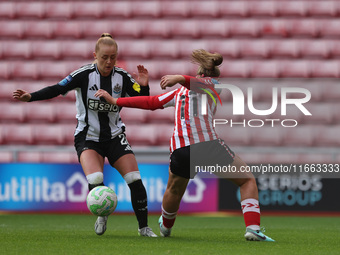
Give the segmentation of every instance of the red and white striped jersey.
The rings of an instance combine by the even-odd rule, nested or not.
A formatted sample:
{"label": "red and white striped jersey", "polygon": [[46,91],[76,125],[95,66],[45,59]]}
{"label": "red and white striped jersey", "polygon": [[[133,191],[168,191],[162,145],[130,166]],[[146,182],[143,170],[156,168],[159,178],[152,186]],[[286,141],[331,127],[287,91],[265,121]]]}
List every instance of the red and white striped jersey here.
{"label": "red and white striped jersey", "polygon": [[205,100],[207,104],[206,108],[207,110],[206,114],[202,114],[202,102],[203,94],[195,92],[186,88],[183,86],[177,89],[160,95],[147,97],[143,96],[132,98],[119,98],[116,105],[121,106],[154,110],[173,106],[175,109],[174,130],[170,142],[170,150],[171,154],[175,149],[202,142],[214,140],[218,138],[217,134],[213,126],[213,116],[216,110],[216,105],[212,99]]}

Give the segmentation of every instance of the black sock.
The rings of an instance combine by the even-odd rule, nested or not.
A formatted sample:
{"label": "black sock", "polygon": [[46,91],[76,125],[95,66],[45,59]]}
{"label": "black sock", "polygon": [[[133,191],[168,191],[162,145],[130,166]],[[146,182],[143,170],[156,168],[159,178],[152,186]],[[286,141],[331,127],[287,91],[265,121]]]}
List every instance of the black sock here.
{"label": "black sock", "polygon": [[96,184],[88,184],[89,191],[90,191],[94,188],[98,186],[104,186],[104,185],[103,181],[102,183]]}
{"label": "black sock", "polygon": [[144,186],[141,180],[138,180],[134,182],[127,185],[129,186],[131,193],[131,198],[132,206],[133,208],[138,221],[139,227],[139,229],[148,226],[148,219],[147,198],[147,194]]}

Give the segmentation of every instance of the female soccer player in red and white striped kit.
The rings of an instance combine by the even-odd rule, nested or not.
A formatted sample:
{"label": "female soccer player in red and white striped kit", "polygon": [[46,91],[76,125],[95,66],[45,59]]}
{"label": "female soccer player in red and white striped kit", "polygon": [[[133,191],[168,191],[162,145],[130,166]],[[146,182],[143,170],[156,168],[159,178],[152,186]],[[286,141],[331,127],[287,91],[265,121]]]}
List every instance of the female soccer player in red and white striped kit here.
{"label": "female soccer player in red and white striped kit", "polygon": [[[182,197],[185,191],[190,178],[194,177],[193,166],[198,166],[214,164],[224,165],[225,166],[230,165],[239,170],[241,167],[246,165],[218,136],[213,127],[212,118],[217,106],[214,100],[208,100],[207,114],[200,114],[202,102],[202,93],[208,89],[216,93],[213,84],[218,82],[211,77],[219,77],[220,73],[218,66],[222,63],[223,59],[221,55],[217,53],[213,54],[203,50],[195,50],[192,54],[192,61],[199,65],[196,78],[184,75],[167,75],[162,77],[161,82],[161,88],[171,87],[178,83],[184,86],[175,90],[156,96],[143,96],[131,98],[114,98],[102,89],[98,91],[95,96],[104,98],[109,103],[123,107],[129,107],[154,110],[172,106],[175,107],[175,125],[173,134],[170,143],[170,158],[169,177],[166,191],[165,191],[162,204],[162,215],[159,220],[160,232],[162,236],[166,237],[170,236],[172,228],[174,224]],[[241,199],[241,205],[244,217],[246,228],[245,239],[252,241],[275,241],[260,231],[260,211],[258,199],[258,191],[256,182],[254,176],[250,173],[242,173],[238,170],[237,173],[228,175],[220,174],[219,176],[223,178],[227,178],[240,187]]]}

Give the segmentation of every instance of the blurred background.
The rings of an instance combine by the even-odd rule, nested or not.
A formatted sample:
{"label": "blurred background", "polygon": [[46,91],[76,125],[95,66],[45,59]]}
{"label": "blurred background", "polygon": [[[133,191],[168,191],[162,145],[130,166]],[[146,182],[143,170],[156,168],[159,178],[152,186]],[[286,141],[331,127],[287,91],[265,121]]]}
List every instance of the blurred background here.
{"label": "blurred background", "polygon": [[[121,0],[115,1],[101,0],[91,1],[13,0],[0,2],[0,163],[72,164],[78,162],[73,146],[73,134],[76,125],[74,92],[51,100],[25,104],[12,100],[12,91],[19,88],[32,92],[46,86],[56,84],[74,70],[93,61],[93,52],[96,41],[103,32],[109,32],[119,44],[118,65],[131,73],[136,72],[138,64],[142,64],[149,70],[151,95],[164,93],[159,86],[159,79],[166,74],[184,74],[195,75],[197,66],[190,63],[189,57],[192,50],[201,48],[222,54],[224,59],[220,77],[245,86],[256,84],[257,92],[256,103],[261,104],[271,103],[272,98],[269,92],[272,86],[281,87],[294,86],[307,88],[312,96],[307,108],[312,112],[311,118],[297,112],[293,117],[300,124],[295,128],[285,129],[264,127],[255,130],[239,127],[230,129],[220,128],[221,138],[249,164],[276,163],[340,163],[340,84],[340,0],[234,0],[218,1],[165,0],[153,1]],[[127,126],[127,137],[140,163],[168,163],[169,140],[173,127],[173,108],[154,112],[131,109],[122,109],[122,118]],[[223,98],[229,102],[229,96]]]}

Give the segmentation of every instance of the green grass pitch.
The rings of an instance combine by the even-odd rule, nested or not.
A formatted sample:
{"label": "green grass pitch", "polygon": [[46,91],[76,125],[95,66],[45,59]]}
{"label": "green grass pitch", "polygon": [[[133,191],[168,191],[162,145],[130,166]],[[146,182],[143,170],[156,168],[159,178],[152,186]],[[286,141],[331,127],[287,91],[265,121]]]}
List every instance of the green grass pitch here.
{"label": "green grass pitch", "polygon": [[[96,217],[92,215],[12,214],[1,214],[0,219],[0,254],[32,254],[37,255],[42,254],[46,255],[57,254],[94,254],[98,255],[105,254],[183,254],[187,255],[194,254],[248,254],[252,255],[263,254],[340,254],[340,217],[292,217],[266,216],[262,217],[262,225],[266,227],[266,234],[276,240],[276,243],[264,242],[247,242],[243,237],[245,229],[242,216],[229,216],[225,215],[222,217],[181,215],[176,219],[176,223],[170,238],[154,238],[138,237],[137,232],[137,222],[134,215],[120,215],[114,214],[109,217],[108,228],[105,234],[101,236],[97,236],[94,231],[94,224]],[[155,233],[159,234],[157,222],[159,216],[151,215],[149,219],[149,226],[153,228]]]}

